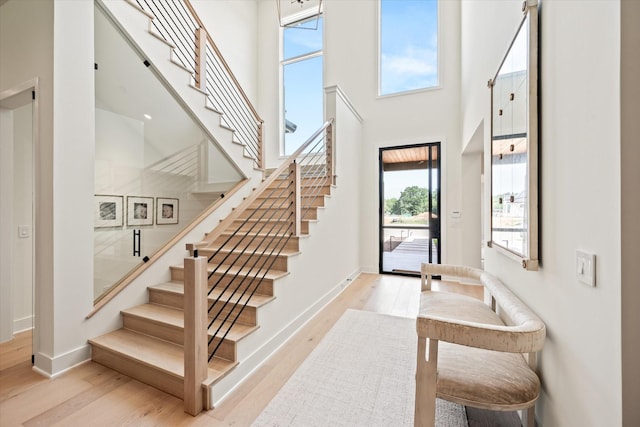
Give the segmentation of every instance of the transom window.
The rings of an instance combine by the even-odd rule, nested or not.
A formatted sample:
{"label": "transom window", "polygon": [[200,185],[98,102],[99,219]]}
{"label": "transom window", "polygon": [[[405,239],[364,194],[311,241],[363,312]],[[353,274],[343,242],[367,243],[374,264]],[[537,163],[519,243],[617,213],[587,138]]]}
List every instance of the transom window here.
{"label": "transom window", "polygon": [[282,155],[290,155],[306,141],[323,123],[323,22],[322,17],[313,16],[296,24],[291,24],[283,29],[283,57],[282,61],[283,75],[283,96],[284,104],[282,129],[284,133]]}
{"label": "transom window", "polygon": [[430,88],[439,86],[438,63],[438,0],[380,0],[379,13],[379,95],[387,95]]}

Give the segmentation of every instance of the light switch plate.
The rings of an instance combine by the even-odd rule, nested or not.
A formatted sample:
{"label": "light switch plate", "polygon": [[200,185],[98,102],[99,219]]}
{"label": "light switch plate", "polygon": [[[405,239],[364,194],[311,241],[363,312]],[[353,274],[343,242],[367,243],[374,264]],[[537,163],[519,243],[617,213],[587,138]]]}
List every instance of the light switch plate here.
{"label": "light switch plate", "polygon": [[596,286],[596,259],[595,254],[591,254],[578,250],[576,252],[576,276],[579,281],[587,285],[594,287]]}
{"label": "light switch plate", "polygon": [[18,237],[21,238],[26,238],[30,237],[30,226],[26,225],[22,225],[18,226]]}

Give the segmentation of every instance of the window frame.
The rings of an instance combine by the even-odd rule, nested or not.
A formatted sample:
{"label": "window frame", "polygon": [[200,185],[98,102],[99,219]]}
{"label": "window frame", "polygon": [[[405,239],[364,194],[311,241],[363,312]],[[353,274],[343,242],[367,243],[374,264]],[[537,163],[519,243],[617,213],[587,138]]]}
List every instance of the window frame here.
{"label": "window frame", "polygon": [[438,90],[443,88],[444,75],[443,71],[442,58],[442,8],[443,1],[435,0],[437,3],[437,54],[436,53],[437,62],[436,66],[437,72],[437,84],[433,86],[406,90],[392,93],[382,94],[382,70],[382,31],[381,27],[382,21],[382,0],[377,0],[377,35],[376,58],[377,62],[376,91],[376,99],[382,99],[413,94]]}
{"label": "window frame", "polygon": [[[322,90],[324,90],[324,81],[326,73],[326,65],[324,59],[324,52],[326,44],[323,8],[318,12],[312,9],[308,14],[295,16],[297,19],[287,22],[286,26],[280,28],[280,39],[279,44],[280,48],[279,73],[279,102],[280,106],[279,111],[278,129],[279,137],[279,159],[286,159],[291,154],[286,154],[285,148],[285,102],[284,89],[285,67],[288,65],[319,57],[322,57],[322,76],[323,84]],[[322,45],[321,49],[298,55],[285,59],[284,56],[284,43],[285,41],[284,34],[287,29],[292,29],[291,26],[311,19],[322,19]],[[322,110],[324,116],[324,94],[321,99],[323,103]],[[311,29],[305,29],[309,31],[318,31]]]}

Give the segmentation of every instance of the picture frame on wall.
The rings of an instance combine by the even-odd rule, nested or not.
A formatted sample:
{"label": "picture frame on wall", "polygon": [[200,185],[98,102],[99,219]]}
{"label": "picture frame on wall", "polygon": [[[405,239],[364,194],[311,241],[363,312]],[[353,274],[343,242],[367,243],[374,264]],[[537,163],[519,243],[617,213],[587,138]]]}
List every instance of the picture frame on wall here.
{"label": "picture frame on wall", "polygon": [[113,195],[100,195],[96,194],[94,200],[94,228],[101,228],[122,227],[124,224],[123,196]]}
{"label": "picture frame on wall", "polygon": [[175,198],[162,198],[158,197],[156,200],[156,224],[160,225],[173,224],[178,224],[179,220],[179,199]]}
{"label": "picture frame on wall", "polygon": [[153,215],[154,209],[154,197],[131,196],[127,196],[127,226],[136,226],[153,225],[154,221]]}

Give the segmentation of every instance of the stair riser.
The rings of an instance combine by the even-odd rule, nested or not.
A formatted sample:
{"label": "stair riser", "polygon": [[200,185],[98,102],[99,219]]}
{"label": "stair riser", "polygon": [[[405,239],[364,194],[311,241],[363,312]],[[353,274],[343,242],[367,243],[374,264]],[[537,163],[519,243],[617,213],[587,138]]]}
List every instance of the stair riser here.
{"label": "stair riser", "polygon": [[[274,296],[273,285],[273,280],[268,279],[264,279],[260,282],[259,278],[249,279],[247,278],[243,280],[243,277],[239,276],[234,278],[232,275],[228,275],[223,276],[219,274],[215,274],[209,281],[210,286],[216,286],[217,289],[223,289],[227,287],[230,289],[234,289],[238,286],[241,293],[247,289],[249,293],[254,290],[257,284],[256,294],[271,296]],[[231,281],[235,282],[228,286]]]}
{"label": "stair riser", "polygon": [[[209,262],[216,265],[218,264],[243,266],[248,269],[251,268],[256,271],[262,268],[267,268],[282,271],[287,271],[287,265],[288,257],[280,255],[272,255],[257,253],[253,254],[249,253],[233,253],[217,253]],[[201,255],[209,257],[213,254],[207,250],[201,250]],[[278,249],[270,249],[269,252],[273,251],[277,253]]]}
{"label": "stair riser", "polygon": [[[238,322],[254,326],[257,325],[257,315],[256,308],[251,306],[246,306],[243,311],[241,304],[234,307],[233,300],[225,305],[226,298],[222,301],[216,301],[211,308],[210,304],[209,316],[216,316],[222,308],[222,311],[219,318],[226,318],[227,314],[231,313],[228,318],[230,320],[236,319],[239,313]],[[248,294],[242,298],[243,303],[245,303],[248,296]]]}
{"label": "stair riser", "polygon": [[[307,201],[315,199],[322,199],[326,196],[331,196],[331,187],[323,185],[321,186],[301,186],[301,197],[303,201],[303,205]],[[287,189],[283,191],[283,189],[278,187],[268,187],[256,200],[262,202],[265,199],[273,199],[273,198],[281,200],[291,193],[291,190]]]}
{"label": "stair riser", "polygon": [[[266,200],[260,197],[252,203],[249,207],[250,209],[273,207],[281,207],[286,206],[286,202],[283,203],[283,199],[279,197],[276,201]],[[302,197],[301,203],[303,207],[325,207],[325,196],[319,196],[317,197]]]}
{"label": "stair riser", "polygon": [[[184,299],[182,294],[171,292],[166,292],[150,289],[149,290],[149,302],[153,304],[158,304],[183,310],[184,306]],[[239,320],[245,324],[256,325],[257,314],[255,305],[250,305],[243,310]],[[211,297],[209,299],[209,305],[214,304],[214,309],[216,313],[223,303],[217,302]],[[243,285],[242,288],[237,291],[234,300],[238,299],[242,293],[247,287]],[[248,289],[245,293],[245,297],[242,297],[242,301],[245,302],[252,289]],[[240,311],[240,306],[234,310],[231,318],[235,318],[236,314]],[[226,316],[229,311],[226,308],[222,314]],[[220,286],[220,290],[224,288],[224,286]]]}
{"label": "stair riser", "polygon": [[[293,218],[293,209],[248,209],[239,215],[239,219],[253,218],[254,219],[278,219]],[[311,220],[317,219],[317,207],[302,208],[304,215],[304,219]]]}
{"label": "stair riser", "polygon": [[122,313],[123,321],[123,327],[130,330],[154,337],[180,345],[183,345],[184,339],[184,332],[183,328],[168,324],[158,323],[152,320],[136,316],[131,316],[124,312]]}
{"label": "stair riser", "polygon": [[[245,222],[241,220],[236,220],[232,225],[231,229],[235,230],[239,228],[239,232],[259,232],[262,228],[263,232],[270,230],[279,233],[285,233],[291,230],[290,226],[279,224],[267,224],[263,229],[262,224],[255,225],[255,223],[250,221],[245,223]],[[308,234],[309,232],[308,221],[301,221],[301,234]]]}
{"label": "stair riser", "polygon": [[[217,350],[215,356],[219,358],[224,359],[231,361],[237,361],[237,350],[235,344],[229,346],[229,342],[225,339]],[[220,340],[219,338],[215,338],[209,345],[208,349],[208,353],[211,354],[214,350],[217,344]]]}
{"label": "stair riser", "polygon": [[157,369],[148,365],[98,346],[92,345],[92,360],[109,368],[113,369],[126,375],[181,399],[183,398],[184,389],[183,378],[168,373],[163,370]]}
{"label": "stair riser", "polygon": [[[256,292],[264,295],[273,296],[273,280],[265,278],[260,284]],[[218,286],[225,287],[233,278],[233,276],[225,276],[215,273],[209,280],[209,286],[212,286],[218,282]],[[171,266],[171,280],[182,282],[184,281],[184,271],[183,267],[177,266]],[[246,279],[243,284],[247,286],[253,285],[253,284],[260,279],[251,279],[253,280]],[[242,276],[238,276],[235,280],[242,280]]]}
{"label": "stair riser", "polygon": [[267,237],[262,235],[256,236],[246,236],[243,234],[238,234],[234,236],[224,235],[218,237],[214,242],[212,246],[219,247],[224,244],[234,248],[237,244],[240,251],[248,246],[249,250],[268,248],[272,239],[280,242],[287,240],[285,247],[286,250],[293,251],[299,251],[299,238],[296,236],[271,236]]}
{"label": "stair riser", "polygon": [[[318,187],[326,187],[330,188],[331,184],[331,179],[324,177],[310,177],[306,178],[301,178],[301,187],[313,188]],[[281,189],[285,187],[281,179],[277,179],[269,185],[268,189]]]}
{"label": "stair riser", "polygon": [[184,309],[184,295],[178,293],[161,291],[150,288],[148,290],[149,299],[149,303],[163,305],[179,309]]}

